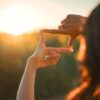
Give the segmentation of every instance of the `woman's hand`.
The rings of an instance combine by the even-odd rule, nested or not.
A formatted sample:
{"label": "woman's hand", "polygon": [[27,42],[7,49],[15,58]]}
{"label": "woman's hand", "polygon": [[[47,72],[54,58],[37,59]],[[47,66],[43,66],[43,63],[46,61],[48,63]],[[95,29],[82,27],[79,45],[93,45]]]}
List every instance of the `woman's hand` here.
{"label": "woman's hand", "polygon": [[[70,14],[65,19],[61,21],[61,24],[58,29],[67,33],[66,34],[68,33],[69,34],[73,36],[73,34],[76,34],[76,35],[83,31],[84,25],[86,24],[87,18],[79,15]],[[76,33],[78,33],[76,34]]]}
{"label": "woman's hand", "polygon": [[45,47],[45,40],[43,34],[44,33],[41,33],[41,37],[40,42],[39,42],[35,51],[29,58],[27,62],[27,64],[21,80],[17,94],[16,99],[17,100],[35,100],[34,92],[35,82],[36,73],[36,69],[39,68],[45,67],[49,65],[55,64],[59,61],[60,57],[60,54],[58,53],[63,52],[70,52],[70,49],[64,48],[49,48]]}
{"label": "woman's hand", "polygon": [[57,63],[58,62],[60,58],[60,54],[58,53],[63,52],[71,52],[71,49],[69,48],[59,48],[45,47],[45,41],[42,31],[41,34],[40,40],[34,53],[30,56],[28,60],[28,64],[32,66],[31,67],[34,69],[35,67],[35,69],[45,67],[49,65],[53,65]]}
{"label": "woman's hand", "polygon": [[58,31],[61,31],[65,33],[70,35],[71,37],[70,45],[72,45],[72,44],[74,40],[79,34],[83,32],[84,27],[87,21],[87,18],[79,15],[69,14],[65,19],[61,21],[61,24],[58,29],[60,30]]}

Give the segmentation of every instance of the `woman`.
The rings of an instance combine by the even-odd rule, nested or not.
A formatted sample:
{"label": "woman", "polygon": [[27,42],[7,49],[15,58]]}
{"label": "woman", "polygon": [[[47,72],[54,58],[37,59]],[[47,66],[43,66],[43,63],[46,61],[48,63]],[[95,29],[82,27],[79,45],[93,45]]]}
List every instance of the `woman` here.
{"label": "woman", "polygon": [[[100,44],[100,5],[98,5],[92,12],[89,17],[88,19],[83,17],[83,18],[81,16],[81,20],[80,23],[81,21],[80,27],[81,27],[81,24],[83,24],[83,26],[85,26],[83,31],[82,32],[83,27],[81,28],[76,29],[78,30],[78,34],[80,34],[80,32],[84,34],[81,34],[80,45],[81,45],[79,49],[79,52],[77,58],[79,62],[80,60],[80,64],[79,68],[81,72],[80,79],[80,86],[75,89],[69,93],[66,97],[66,100],[100,100],[100,63],[99,65],[100,59],[100,55],[99,51],[100,47],[99,42]],[[65,19],[62,26],[60,26],[60,30],[62,30],[63,32],[64,28],[66,32],[65,26],[68,30],[69,27],[72,32],[73,28],[72,25],[73,27],[72,21],[71,24],[67,23],[66,24],[66,19]],[[73,32],[75,37],[77,36],[76,31]],[[84,20],[83,23],[82,22],[81,23],[82,19]],[[84,22],[87,22],[86,25]],[[75,15],[73,16],[75,16],[74,18],[77,16]],[[79,30],[81,29],[81,31]],[[73,34],[72,35],[73,37]]]}
{"label": "woman", "polygon": [[[100,47],[99,45],[100,39],[100,19],[99,21],[100,15],[100,5],[96,8],[95,8],[88,18],[87,23],[83,32],[84,33],[81,37],[80,43],[81,43],[80,49],[78,57],[81,63],[80,66],[80,70],[82,71],[80,77],[81,77],[80,79],[81,85],[67,95],[66,100],[100,100],[100,78],[100,66],[99,68],[100,55],[99,51]],[[71,49],[65,48],[48,48],[44,46],[45,42],[42,32],[41,34],[41,39],[35,51],[32,56],[28,59],[24,73],[19,87],[16,100],[35,100],[33,95],[34,93],[35,77],[37,69],[40,68],[45,67],[52,64],[56,64],[59,61],[60,57],[60,52],[64,52],[71,51]],[[79,26],[76,28],[81,31],[75,31],[75,30],[72,32],[77,32],[79,33],[75,35],[74,38],[81,32],[82,32],[83,28],[82,26],[81,30]],[[71,30],[73,30],[74,25],[68,25],[70,26],[66,26]],[[62,25],[61,27],[60,25],[60,29],[61,31],[63,26],[64,24],[63,22]],[[69,24],[69,20],[65,22]],[[67,29],[65,26],[65,32]],[[82,25],[86,25],[84,24],[79,24]],[[81,55],[81,51],[82,51],[82,55]],[[81,56],[81,60],[80,58],[80,54]],[[72,33],[71,36],[73,37]],[[85,22],[84,20],[83,22]],[[85,55],[87,56],[84,56]]]}

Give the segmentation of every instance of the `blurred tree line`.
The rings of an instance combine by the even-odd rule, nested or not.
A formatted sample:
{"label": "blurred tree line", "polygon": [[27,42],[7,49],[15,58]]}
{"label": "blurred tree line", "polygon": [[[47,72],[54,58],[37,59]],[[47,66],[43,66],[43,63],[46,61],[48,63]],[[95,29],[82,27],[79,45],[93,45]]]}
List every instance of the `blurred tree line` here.
{"label": "blurred tree line", "polygon": [[[7,34],[4,33],[0,34],[0,100],[15,100],[17,90],[26,64],[27,59],[34,51],[36,47],[36,45],[39,40],[39,34],[35,32],[34,32],[30,34],[25,34],[18,36],[14,36]],[[73,47],[74,45],[74,52],[70,54],[64,53],[61,54],[62,56],[58,64],[54,66],[48,66],[48,68],[40,69],[38,69],[36,79],[36,83],[35,90],[36,100],[49,100],[46,98],[60,97],[61,95],[61,97],[65,95],[73,88],[77,85],[76,79],[77,79],[78,74],[77,67],[77,63],[75,59],[75,56],[78,49],[79,45],[77,41],[75,41]],[[57,35],[55,36],[47,36],[46,39],[46,46],[58,47],[67,46],[68,36]]]}

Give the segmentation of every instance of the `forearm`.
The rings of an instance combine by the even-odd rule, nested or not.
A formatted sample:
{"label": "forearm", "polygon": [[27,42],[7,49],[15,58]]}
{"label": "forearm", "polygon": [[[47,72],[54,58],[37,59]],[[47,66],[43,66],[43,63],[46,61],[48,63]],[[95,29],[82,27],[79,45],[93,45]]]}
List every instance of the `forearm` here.
{"label": "forearm", "polygon": [[34,88],[35,82],[36,70],[34,65],[33,64],[34,68],[35,69],[32,69],[30,64],[28,63],[27,63],[24,73],[21,80],[19,88],[17,94],[16,100],[35,100],[34,97],[35,99],[34,94]]}

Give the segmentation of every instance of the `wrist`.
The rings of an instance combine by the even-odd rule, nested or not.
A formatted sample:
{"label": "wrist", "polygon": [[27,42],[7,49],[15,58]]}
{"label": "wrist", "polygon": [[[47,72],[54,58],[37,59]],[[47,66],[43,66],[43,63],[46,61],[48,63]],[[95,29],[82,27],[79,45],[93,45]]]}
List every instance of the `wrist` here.
{"label": "wrist", "polygon": [[30,58],[28,58],[26,65],[26,70],[28,70],[33,73],[34,72],[38,71],[37,70],[37,65],[33,57],[31,60],[31,56]]}

